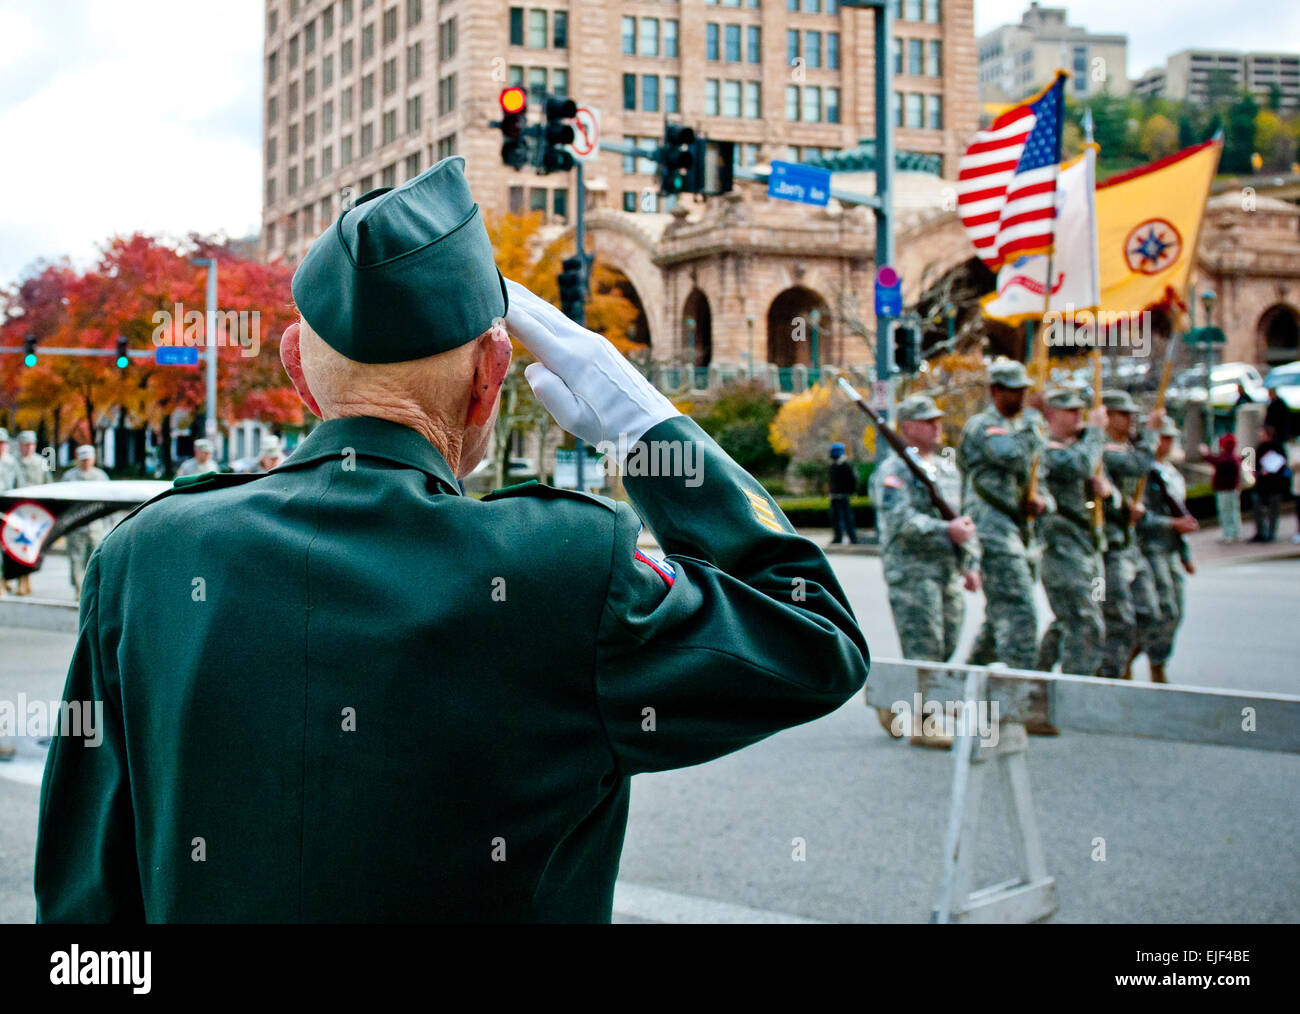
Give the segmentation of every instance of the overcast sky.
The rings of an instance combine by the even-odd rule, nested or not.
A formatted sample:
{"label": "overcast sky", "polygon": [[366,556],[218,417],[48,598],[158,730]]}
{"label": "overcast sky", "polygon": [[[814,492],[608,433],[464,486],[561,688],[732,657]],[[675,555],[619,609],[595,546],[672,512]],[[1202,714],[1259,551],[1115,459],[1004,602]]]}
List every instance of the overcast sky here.
{"label": "overcast sky", "polygon": [[[12,282],[33,260],[67,255],[86,265],[107,236],[138,230],[180,237],[192,231],[245,235],[257,229],[260,215],[260,88],[263,3],[259,0],[0,0],[0,286]],[[1070,20],[1093,31],[1129,34],[1129,76],[1137,75],[1178,49],[1206,45],[1241,49],[1300,48],[1300,4],[1292,0],[1260,0],[1244,7],[1218,0],[1081,0],[1069,5]],[[1019,20],[1027,0],[976,0],[976,32]]]}

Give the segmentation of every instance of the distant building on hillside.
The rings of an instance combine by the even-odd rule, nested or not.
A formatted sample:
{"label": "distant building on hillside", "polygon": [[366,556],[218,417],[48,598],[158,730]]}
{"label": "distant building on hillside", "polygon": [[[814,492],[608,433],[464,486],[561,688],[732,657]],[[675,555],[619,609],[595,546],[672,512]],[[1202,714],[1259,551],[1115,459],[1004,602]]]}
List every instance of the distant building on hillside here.
{"label": "distant building on hillside", "polygon": [[1127,95],[1130,86],[1127,74],[1127,36],[1123,34],[1097,34],[1067,23],[1067,9],[1062,7],[1044,7],[1033,1],[1018,24],[1001,26],[977,38],[979,99],[985,103],[1009,103],[1031,94],[1047,83],[1059,67],[1071,73],[1068,94],[1076,98],[1085,98],[1106,91],[1114,95]]}

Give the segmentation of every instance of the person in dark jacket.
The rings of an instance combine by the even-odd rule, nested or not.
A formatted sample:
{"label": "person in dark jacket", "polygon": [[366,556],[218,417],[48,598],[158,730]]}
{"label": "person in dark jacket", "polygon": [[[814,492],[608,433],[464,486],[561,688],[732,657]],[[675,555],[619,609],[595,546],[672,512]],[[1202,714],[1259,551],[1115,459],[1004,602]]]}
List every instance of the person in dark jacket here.
{"label": "person in dark jacket", "polygon": [[1256,448],[1256,488],[1255,511],[1256,531],[1250,542],[1273,543],[1277,533],[1281,502],[1289,486],[1290,474],[1285,447],[1274,429],[1266,424],[1261,429],[1261,441]]}
{"label": "person in dark jacket", "polygon": [[1236,437],[1232,434],[1224,434],[1219,439],[1218,453],[1212,453],[1207,445],[1201,444],[1199,448],[1202,459],[1213,467],[1212,488],[1215,494],[1217,513],[1221,530],[1221,543],[1230,544],[1240,541],[1240,508],[1239,491],[1241,480],[1241,457],[1236,451]]}
{"label": "person in dark jacket", "polygon": [[1290,438],[1290,409],[1286,402],[1279,396],[1276,388],[1270,388],[1268,392],[1269,398],[1265,414],[1264,425],[1272,427],[1276,439],[1284,445]]}
{"label": "person in dark jacket", "polygon": [[858,544],[850,499],[857,491],[857,476],[855,468],[845,457],[845,445],[837,442],[830,445],[830,482],[831,516],[834,535],[832,544],[840,544],[843,536],[847,536],[849,543]]}

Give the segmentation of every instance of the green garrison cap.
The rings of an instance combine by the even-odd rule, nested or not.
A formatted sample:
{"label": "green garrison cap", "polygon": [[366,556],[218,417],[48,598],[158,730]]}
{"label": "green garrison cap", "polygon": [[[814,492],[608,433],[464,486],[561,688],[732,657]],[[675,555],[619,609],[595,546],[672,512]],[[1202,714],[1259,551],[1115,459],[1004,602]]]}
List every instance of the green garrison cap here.
{"label": "green garrison cap", "polygon": [[1006,359],[999,359],[988,368],[989,382],[990,386],[1000,386],[1006,388],[1027,388],[1031,384],[1024,366],[1020,361]]}
{"label": "green garrison cap", "polygon": [[1138,412],[1138,407],[1128,392],[1123,390],[1105,390],[1103,394],[1103,404],[1108,410],[1121,412],[1132,413]]}
{"label": "green garrison cap", "polygon": [[923,394],[915,394],[906,398],[898,404],[896,411],[898,421],[927,421],[942,417],[944,413],[937,407],[931,398]]}
{"label": "green garrison cap", "polygon": [[1086,404],[1078,390],[1071,388],[1059,388],[1049,392],[1046,396],[1046,407],[1065,410],[1080,409],[1084,408]]}
{"label": "green garrison cap", "polygon": [[464,177],[464,158],[456,156],[444,159],[400,187],[371,190],[340,215],[334,226],[317,238],[294,274],[291,293],[304,319],[325,342],[350,360],[371,364],[407,361],[428,357],[468,343],[491,327],[493,320],[507,313],[505,282],[496,268],[484,222]]}

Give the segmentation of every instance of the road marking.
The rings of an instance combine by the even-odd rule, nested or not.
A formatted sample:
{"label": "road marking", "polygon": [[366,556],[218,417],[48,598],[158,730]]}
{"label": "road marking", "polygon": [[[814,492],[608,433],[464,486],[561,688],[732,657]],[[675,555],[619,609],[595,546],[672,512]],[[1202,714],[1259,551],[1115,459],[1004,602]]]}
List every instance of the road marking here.
{"label": "road marking", "polygon": [[22,758],[16,758],[7,762],[0,762],[0,778],[34,786],[40,788],[44,769],[44,759],[39,760]]}
{"label": "road marking", "polygon": [[667,924],[820,924],[817,920],[770,911],[755,909],[716,900],[675,893],[618,880],[614,886],[614,914]]}

